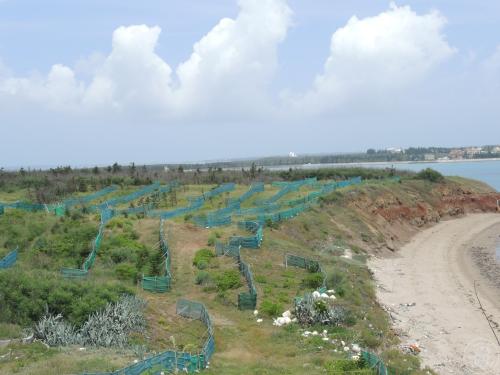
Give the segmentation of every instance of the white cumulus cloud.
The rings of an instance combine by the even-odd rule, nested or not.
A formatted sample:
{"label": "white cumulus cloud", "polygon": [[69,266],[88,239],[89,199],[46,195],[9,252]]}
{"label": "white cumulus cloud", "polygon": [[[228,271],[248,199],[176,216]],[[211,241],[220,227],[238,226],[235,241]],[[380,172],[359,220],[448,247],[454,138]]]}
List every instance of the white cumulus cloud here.
{"label": "white cumulus cloud", "polygon": [[197,121],[201,119],[235,121],[269,116],[280,111],[285,118],[296,114],[291,108],[306,114],[316,114],[334,110],[351,101],[393,92],[419,80],[456,51],[448,44],[442,31],[447,21],[437,10],[420,16],[408,6],[393,6],[376,16],[360,19],[354,16],[331,36],[330,53],[323,70],[305,93],[286,96],[281,102],[271,94],[270,87],[278,66],[278,47],[285,39],[292,22],[292,12],[285,0],[239,0],[239,14],[234,18],[223,18],[193,46],[192,54],[177,67],[172,67],[155,51],[162,31],[158,26],[135,25],[118,27],[113,33],[111,50],[108,55],[95,54],[77,63],[74,69],[61,64],[54,65],[47,75],[36,74],[28,77],[16,77],[0,64],[0,106],[9,107],[14,102],[24,109],[33,104],[45,110],[75,114],[96,115],[137,114],[170,120]]}
{"label": "white cumulus cloud", "polygon": [[451,56],[455,50],[447,42],[442,32],[447,20],[437,11],[422,15],[417,14],[408,6],[399,7],[392,3],[390,9],[375,16],[362,19],[354,16],[344,26],[333,33],[330,45],[330,54],[325,64],[323,73],[317,76],[311,89],[308,93],[293,100],[294,104],[302,109],[315,112],[337,108],[350,100],[355,100],[368,96],[376,96],[381,93],[389,93],[393,90],[404,87],[421,78],[433,68]]}
{"label": "white cumulus cloud", "polygon": [[178,105],[181,110],[188,111],[195,107],[204,114],[214,111],[237,112],[262,108],[268,104],[267,87],[271,81],[277,65],[277,45],[284,40],[291,21],[291,11],[284,0],[239,0],[241,11],[236,19],[224,18],[194,46],[193,51],[189,59],[178,67],[177,72],[179,78]]}

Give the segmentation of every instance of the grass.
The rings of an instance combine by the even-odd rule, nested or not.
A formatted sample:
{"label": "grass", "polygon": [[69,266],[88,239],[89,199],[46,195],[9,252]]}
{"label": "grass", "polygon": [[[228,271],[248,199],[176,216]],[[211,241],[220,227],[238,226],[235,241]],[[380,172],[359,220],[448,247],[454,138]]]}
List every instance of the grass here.
{"label": "grass", "polygon": [[[284,328],[273,327],[271,318],[293,307],[294,298],[312,290],[316,284],[302,281],[315,276],[299,268],[285,268],[283,262],[286,252],[320,261],[328,276],[328,286],[336,290],[337,303],[350,312],[346,325],[328,328],[331,338],[359,344],[381,354],[391,367],[398,370],[410,368],[419,374],[418,358],[406,356],[393,349],[398,341],[391,329],[386,313],[377,305],[372,277],[366,266],[366,259],[372,249],[384,246],[388,231],[381,223],[372,219],[371,209],[385,209],[402,205],[413,207],[418,202],[432,207],[439,203],[442,189],[476,189],[484,193],[487,187],[453,178],[440,185],[408,178],[401,183],[380,181],[364,183],[360,186],[339,190],[322,199],[319,205],[276,228],[266,228],[262,249],[241,249],[242,259],[251,266],[258,295],[258,309],[264,322],[258,324],[251,311],[239,311],[235,305],[239,291],[247,291],[246,281],[238,272],[234,259],[228,257],[214,258],[199,250],[206,247],[212,253],[214,241],[226,241],[232,235],[249,235],[234,225],[210,230],[198,228],[180,217],[168,222],[165,228],[172,255],[173,288],[170,293],[159,295],[143,292],[136,284],[138,278],[149,271],[158,240],[159,221],[155,219],[140,219],[133,215],[115,218],[107,224],[101,250],[88,279],[76,284],[78,289],[87,289],[98,295],[95,289],[106,290],[105,285],[118,285],[139,295],[147,300],[148,333],[144,336],[130,338],[134,345],[144,345],[149,352],[165,350],[175,346],[180,349],[197,352],[204,340],[205,328],[200,322],[184,319],[175,314],[175,303],[181,297],[205,303],[215,325],[216,353],[206,374],[335,374],[354,364],[347,361],[339,345],[327,345],[317,339],[303,339],[301,329],[295,325]],[[61,265],[79,266],[89,250],[89,244],[97,232],[98,219],[96,215],[70,215],[61,219],[44,213],[25,213],[9,209],[0,219],[0,247],[7,251],[16,242],[20,244],[20,258],[14,269],[3,274],[4,280],[18,280],[18,284],[34,292],[38,279],[57,280],[61,290],[50,284],[46,289],[64,302],[66,283],[59,275]],[[137,358],[131,350],[79,351],[75,348],[55,349],[29,345],[17,345],[1,351],[10,350],[23,359],[0,360],[0,372],[40,375],[56,373],[74,373],[115,369],[130,363]],[[37,307],[37,312],[15,325],[13,316],[0,315],[0,338],[18,338],[22,328],[31,324],[43,311],[43,300],[49,297],[29,300]],[[229,198],[236,198],[247,190],[248,186],[239,185],[236,190],[206,202],[201,213],[222,208]],[[188,198],[210,190],[214,185],[180,187],[176,193],[178,207],[188,205]],[[255,195],[242,205],[249,208],[256,201],[268,198],[280,189],[266,185],[266,191]],[[297,192],[288,194],[283,200],[299,198],[311,191],[311,187],[303,187]],[[69,316],[88,301],[63,312]],[[124,195],[135,189],[123,189],[110,196]],[[346,247],[353,255],[352,259],[343,258]],[[88,313],[98,305],[91,303]],[[169,209],[167,200],[160,204]],[[11,192],[11,196],[26,192]],[[108,295],[103,300],[115,297]]]}

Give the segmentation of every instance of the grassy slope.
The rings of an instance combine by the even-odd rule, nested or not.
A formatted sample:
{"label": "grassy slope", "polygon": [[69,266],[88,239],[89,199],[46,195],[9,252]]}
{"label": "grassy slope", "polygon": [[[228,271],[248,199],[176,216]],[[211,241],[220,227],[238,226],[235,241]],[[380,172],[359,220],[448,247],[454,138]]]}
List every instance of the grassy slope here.
{"label": "grassy slope", "polygon": [[[411,215],[390,223],[383,215],[402,206],[421,214],[420,206],[430,208],[426,213],[431,219],[438,210],[445,216],[447,207],[441,204],[443,196],[450,192],[456,195],[458,190],[483,193],[489,192],[486,186],[468,180],[450,179],[445,184],[437,185],[412,180],[401,183],[368,183],[334,193],[319,205],[295,219],[282,224],[276,229],[266,229],[263,247],[258,250],[244,249],[242,255],[252,268],[258,291],[258,304],[277,304],[280,311],[291,308],[294,297],[303,294],[307,289],[300,284],[306,274],[303,270],[291,268],[285,269],[283,263],[284,253],[292,253],[320,260],[329,275],[330,286],[337,290],[338,301],[352,312],[351,323],[343,327],[329,329],[331,336],[339,339],[338,345],[325,344],[319,340],[302,338],[297,327],[277,328],[272,326],[272,319],[261,311],[265,322],[257,324],[251,312],[239,312],[236,307],[236,292],[219,293],[194,284],[197,271],[192,264],[195,251],[206,246],[209,236],[217,231],[222,240],[239,231],[233,226],[216,230],[206,230],[185,223],[182,217],[168,223],[166,227],[173,254],[172,270],[174,278],[173,291],[163,295],[148,294],[133,286],[133,280],[117,278],[115,262],[111,259],[111,253],[122,247],[143,247],[151,251],[157,241],[158,221],[150,219],[137,220],[134,216],[114,219],[108,226],[102,252],[98,258],[90,280],[82,283],[118,282],[134,290],[148,301],[147,315],[149,328],[146,336],[133,338],[136,344],[146,344],[150,350],[162,350],[173,346],[173,336],[177,347],[189,351],[196,351],[203,339],[204,330],[201,325],[175,316],[175,303],[178,298],[186,298],[206,303],[215,325],[216,353],[207,374],[283,374],[322,373],[334,366],[335,360],[343,358],[340,340],[358,343],[393,360],[389,362],[399,368],[417,367],[412,358],[396,354],[391,349],[397,342],[384,312],[377,304],[370,273],[364,264],[366,255],[404,241],[418,227]],[[80,351],[76,348],[47,349],[39,345],[23,346],[12,346],[0,349],[0,372],[41,375],[55,373],[76,373],[83,370],[102,370],[116,368],[130,362],[135,355],[130,351],[92,350]],[[18,266],[26,272],[33,264],[34,244],[38,237],[49,236],[53,218],[46,216],[38,220],[43,227],[35,237],[23,235],[27,242]],[[227,197],[236,197],[247,189],[240,186],[237,191],[214,199],[204,210],[220,208]],[[19,336],[19,327],[0,323],[0,336],[8,337]],[[177,194],[179,203],[186,202],[185,198],[201,192],[201,187],[188,187]],[[217,259],[208,271],[215,272],[231,267],[232,259]],[[46,266],[56,274],[60,262],[48,259]],[[340,257],[348,247],[354,255],[352,260]],[[304,195],[307,188],[283,198],[291,199]],[[253,199],[261,199],[271,195],[269,190]],[[0,233],[3,242],[8,235]]]}

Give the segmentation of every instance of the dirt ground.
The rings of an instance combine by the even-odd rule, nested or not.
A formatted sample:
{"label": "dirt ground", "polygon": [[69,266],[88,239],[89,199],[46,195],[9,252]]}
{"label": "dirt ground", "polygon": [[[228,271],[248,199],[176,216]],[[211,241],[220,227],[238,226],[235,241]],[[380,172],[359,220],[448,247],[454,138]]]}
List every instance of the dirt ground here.
{"label": "dirt ground", "polygon": [[[425,364],[441,374],[500,374],[500,346],[495,335],[500,338],[500,306],[499,271],[500,265],[495,258],[495,249],[500,231],[500,214],[473,214],[460,219],[445,221],[421,232],[392,257],[371,259],[370,266],[376,275],[378,299],[389,312],[403,345],[418,343],[421,350],[420,356]],[[478,297],[484,309],[487,319],[480,308]]]}

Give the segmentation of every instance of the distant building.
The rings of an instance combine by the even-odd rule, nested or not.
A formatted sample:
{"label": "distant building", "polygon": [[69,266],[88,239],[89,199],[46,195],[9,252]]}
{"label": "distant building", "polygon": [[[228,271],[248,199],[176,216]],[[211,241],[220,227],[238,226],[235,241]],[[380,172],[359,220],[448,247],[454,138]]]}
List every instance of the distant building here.
{"label": "distant building", "polygon": [[469,147],[465,150],[467,157],[471,158],[478,154],[480,154],[482,151],[482,147]]}
{"label": "distant building", "polygon": [[454,149],[449,152],[449,158],[452,159],[463,159],[465,155],[465,151],[461,149]]}
{"label": "distant building", "polygon": [[289,152],[289,157],[292,158],[296,158],[298,155],[294,152]]}
{"label": "distant building", "polygon": [[425,154],[424,156],[424,160],[427,161],[434,161],[436,158],[434,154]]}
{"label": "distant building", "polygon": [[491,152],[494,153],[500,153],[500,146],[497,146],[493,147],[493,148]]}

